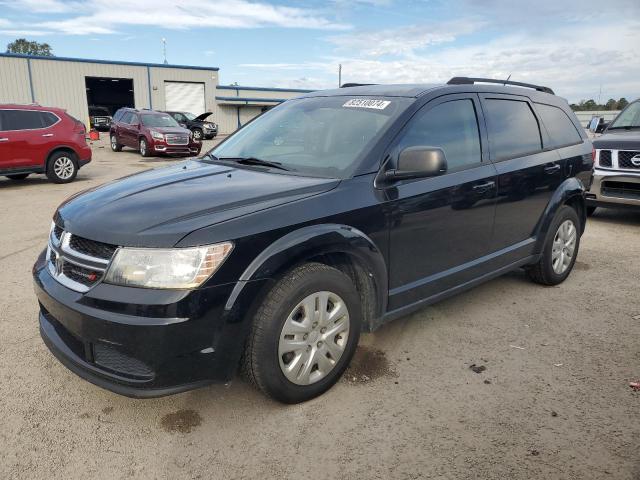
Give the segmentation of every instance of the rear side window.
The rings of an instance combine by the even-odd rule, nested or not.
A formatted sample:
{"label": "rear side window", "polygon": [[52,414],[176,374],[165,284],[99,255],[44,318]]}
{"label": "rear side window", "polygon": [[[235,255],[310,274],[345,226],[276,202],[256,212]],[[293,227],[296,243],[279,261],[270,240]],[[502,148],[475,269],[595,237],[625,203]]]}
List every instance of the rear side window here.
{"label": "rear side window", "polygon": [[485,99],[485,104],[488,121],[489,138],[491,149],[496,160],[503,160],[535,153],[541,151],[542,147],[539,126],[534,114],[527,102],[518,100],[494,99]]}
{"label": "rear side window", "polygon": [[42,113],[37,111],[15,110],[4,110],[0,113],[2,116],[2,128],[6,131],[29,130],[42,128],[44,127]]}
{"label": "rear side window", "polygon": [[446,157],[448,170],[455,170],[481,162],[481,154],[480,137],[475,109],[472,99],[462,99],[445,102],[423,112],[418,113],[406,130],[404,135],[399,144],[401,149],[413,146],[429,146],[442,148]]}
{"label": "rear side window", "polygon": [[543,104],[536,104],[536,107],[543,123],[548,131],[551,141],[550,148],[556,148],[581,143],[582,139],[573,123],[563,110],[554,106]]}

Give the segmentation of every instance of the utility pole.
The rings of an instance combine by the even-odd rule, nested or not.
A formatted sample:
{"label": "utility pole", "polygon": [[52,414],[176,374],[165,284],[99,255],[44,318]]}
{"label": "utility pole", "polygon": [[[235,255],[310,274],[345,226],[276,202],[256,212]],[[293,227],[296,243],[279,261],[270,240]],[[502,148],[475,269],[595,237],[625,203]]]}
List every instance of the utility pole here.
{"label": "utility pole", "polygon": [[342,66],[343,65],[339,64],[338,69],[338,87],[340,88],[342,84],[341,78],[342,72]]}
{"label": "utility pole", "polygon": [[168,64],[167,60],[166,51],[166,40],[163,36],[162,40],[163,46],[163,52],[164,64]]}

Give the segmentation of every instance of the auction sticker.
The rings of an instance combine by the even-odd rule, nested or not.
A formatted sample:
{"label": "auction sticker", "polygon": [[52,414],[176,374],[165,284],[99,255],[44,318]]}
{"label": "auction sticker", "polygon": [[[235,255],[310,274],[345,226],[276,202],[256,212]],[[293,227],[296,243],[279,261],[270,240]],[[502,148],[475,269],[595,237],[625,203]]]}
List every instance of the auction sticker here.
{"label": "auction sticker", "polygon": [[386,100],[364,99],[351,99],[344,103],[342,107],[353,108],[365,108],[381,110],[385,109],[391,102]]}

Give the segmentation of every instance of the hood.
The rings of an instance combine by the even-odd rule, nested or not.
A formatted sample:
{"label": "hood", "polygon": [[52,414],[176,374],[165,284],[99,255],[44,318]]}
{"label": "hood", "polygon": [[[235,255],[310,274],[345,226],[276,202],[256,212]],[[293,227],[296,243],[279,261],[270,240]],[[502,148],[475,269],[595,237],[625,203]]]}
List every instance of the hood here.
{"label": "hood", "polygon": [[203,121],[213,113],[211,112],[206,112],[196,117],[195,118],[194,120],[201,121]]}
{"label": "hood", "polygon": [[147,128],[151,131],[152,130],[157,131],[164,134],[189,134],[190,130],[180,127],[149,127]]}
{"label": "hood", "polygon": [[338,180],[271,173],[256,169],[241,168],[191,160],[168,167],[150,170],[115,181],[70,198],[61,205],[56,213],[56,223],[71,233],[93,240],[121,246],[172,247],[182,238],[195,230],[248,214],[327,191],[338,185]]}
{"label": "hood", "polygon": [[594,148],[599,149],[633,150],[640,150],[640,129],[630,130],[624,130],[615,130],[609,131],[602,135],[596,138],[592,141]]}

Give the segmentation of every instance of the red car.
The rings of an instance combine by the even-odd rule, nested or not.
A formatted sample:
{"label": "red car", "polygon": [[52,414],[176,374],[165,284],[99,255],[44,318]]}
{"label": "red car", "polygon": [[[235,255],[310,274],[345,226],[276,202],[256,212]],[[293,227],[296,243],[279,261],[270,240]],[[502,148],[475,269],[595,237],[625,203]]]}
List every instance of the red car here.
{"label": "red car", "polygon": [[143,157],[149,157],[156,154],[181,155],[199,155],[202,145],[199,140],[194,139],[191,131],[180,126],[175,119],[166,113],[149,110],[138,110],[130,108],[121,108],[116,112],[111,123],[110,134],[111,147],[113,151],[118,152],[125,146],[137,149]]}
{"label": "red car", "polygon": [[74,180],[79,169],[91,161],[92,153],[85,139],[86,130],[84,125],[61,109],[31,105],[0,105],[0,174],[14,180],[23,180],[33,173],[44,173],[53,183],[67,183]]}

